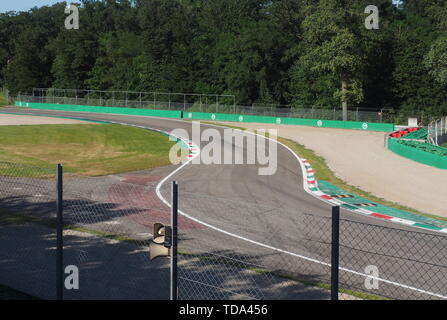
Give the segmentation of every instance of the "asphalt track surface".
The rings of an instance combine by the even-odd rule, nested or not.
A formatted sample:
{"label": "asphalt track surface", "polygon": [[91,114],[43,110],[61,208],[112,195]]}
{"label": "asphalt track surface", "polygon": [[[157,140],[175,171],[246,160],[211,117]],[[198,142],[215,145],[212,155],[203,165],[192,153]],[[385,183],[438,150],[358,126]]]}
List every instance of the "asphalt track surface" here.
{"label": "asphalt track surface", "polygon": [[[270,176],[262,176],[258,174],[259,165],[220,165],[188,164],[172,175],[160,190],[165,200],[170,198],[170,181],[175,180],[179,182],[180,194],[179,209],[195,219],[192,225],[185,225],[183,232],[186,246],[193,247],[196,254],[213,250],[217,256],[230,256],[267,269],[294,275],[309,275],[304,279],[325,282],[329,279],[330,247],[330,224],[331,206],[304,191],[301,167],[295,155],[286,148],[277,144],[277,172]],[[433,233],[425,232],[409,227],[393,225],[383,221],[342,210],[340,276],[342,287],[393,298],[410,299],[447,299],[447,264],[446,257],[447,237]],[[38,110],[26,110],[22,108],[7,108],[4,112],[84,118],[94,120],[111,121],[147,127],[167,132],[177,129],[184,129],[191,137],[192,123],[187,121],[133,116]],[[378,266],[380,290],[365,290],[364,285],[366,276],[365,268],[370,265]],[[224,153],[230,151],[246,154],[249,144],[238,150],[231,141],[223,139],[222,144]],[[212,128],[219,131],[223,138],[223,128],[202,124],[201,129]],[[201,228],[203,224],[212,228]]]}

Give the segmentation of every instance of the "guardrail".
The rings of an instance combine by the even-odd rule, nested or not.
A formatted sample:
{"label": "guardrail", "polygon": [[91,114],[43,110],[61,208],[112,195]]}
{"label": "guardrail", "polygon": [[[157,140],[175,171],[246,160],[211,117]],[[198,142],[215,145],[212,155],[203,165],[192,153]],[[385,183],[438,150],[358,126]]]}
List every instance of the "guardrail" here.
{"label": "guardrail", "polygon": [[447,149],[429,144],[429,143],[414,141],[409,141],[393,138],[388,138],[388,149],[401,156],[423,164],[424,164],[441,169],[447,169]]}

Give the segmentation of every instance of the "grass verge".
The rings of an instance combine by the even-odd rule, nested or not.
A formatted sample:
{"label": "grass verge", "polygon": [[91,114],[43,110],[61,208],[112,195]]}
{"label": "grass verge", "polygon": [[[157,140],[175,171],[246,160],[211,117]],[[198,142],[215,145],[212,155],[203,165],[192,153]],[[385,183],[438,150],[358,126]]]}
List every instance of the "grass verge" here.
{"label": "grass verge", "polygon": [[[378,197],[357,187],[351,185],[338,177],[331,171],[323,157],[319,156],[312,150],[296,142],[286,138],[278,137],[278,141],[284,144],[290,148],[302,158],[307,159],[312,166],[315,172],[315,176],[317,180],[323,180],[328,182],[339,188],[368,200],[390,207],[430,218],[447,221],[447,218],[434,215],[423,212]],[[210,124],[216,124],[234,129],[247,130],[247,128],[245,128],[212,122],[203,122]]]}
{"label": "grass verge", "polygon": [[[19,126],[0,126],[0,161],[3,161],[51,169],[58,163],[64,163],[65,172],[87,176],[97,176],[142,170],[169,165],[169,152],[174,143],[166,136],[159,133],[132,127],[110,124],[75,124],[71,125],[41,125]],[[0,174],[8,174],[7,170],[0,169]],[[22,177],[24,172],[16,174]]]}

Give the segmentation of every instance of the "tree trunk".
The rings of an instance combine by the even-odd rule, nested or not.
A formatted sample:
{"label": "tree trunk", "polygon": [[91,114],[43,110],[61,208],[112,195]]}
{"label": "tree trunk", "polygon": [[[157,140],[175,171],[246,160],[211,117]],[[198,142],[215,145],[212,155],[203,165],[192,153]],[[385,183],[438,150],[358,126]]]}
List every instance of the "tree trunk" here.
{"label": "tree trunk", "polygon": [[342,95],[341,99],[342,109],[343,121],[347,121],[348,119],[348,80],[347,82],[346,78],[342,78]]}

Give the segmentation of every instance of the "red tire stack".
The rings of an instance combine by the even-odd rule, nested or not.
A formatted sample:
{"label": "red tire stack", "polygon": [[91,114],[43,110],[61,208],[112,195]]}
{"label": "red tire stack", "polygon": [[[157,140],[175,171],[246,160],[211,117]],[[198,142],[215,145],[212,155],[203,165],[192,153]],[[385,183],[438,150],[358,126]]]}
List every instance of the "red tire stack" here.
{"label": "red tire stack", "polygon": [[408,134],[419,130],[419,128],[409,128],[409,129],[398,131],[395,132],[391,134],[390,135],[391,138],[395,138],[398,139],[403,137]]}

